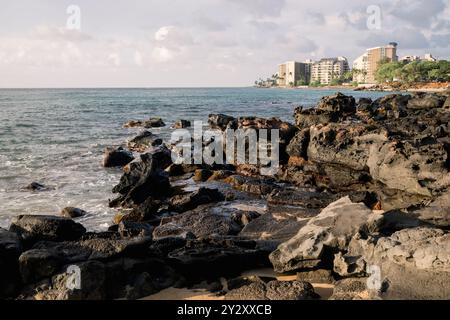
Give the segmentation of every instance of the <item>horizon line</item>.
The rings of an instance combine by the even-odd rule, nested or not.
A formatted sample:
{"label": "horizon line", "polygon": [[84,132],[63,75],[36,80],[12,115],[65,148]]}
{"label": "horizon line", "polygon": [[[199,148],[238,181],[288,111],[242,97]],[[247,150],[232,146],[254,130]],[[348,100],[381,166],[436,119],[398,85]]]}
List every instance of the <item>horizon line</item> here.
{"label": "horizon line", "polygon": [[247,86],[176,86],[172,87],[168,86],[162,86],[158,87],[158,86],[153,87],[139,86],[129,86],[131,87],[123,86],[100,86],[98,87],[90,86],[82,87],[84,86],[76,87],[0,87],[0,90],[19,90],[17,89],[35,90],[42,89],[40,90],[51,89],[208,89],[237,88],[251,88],[255,86],[249,85]]}

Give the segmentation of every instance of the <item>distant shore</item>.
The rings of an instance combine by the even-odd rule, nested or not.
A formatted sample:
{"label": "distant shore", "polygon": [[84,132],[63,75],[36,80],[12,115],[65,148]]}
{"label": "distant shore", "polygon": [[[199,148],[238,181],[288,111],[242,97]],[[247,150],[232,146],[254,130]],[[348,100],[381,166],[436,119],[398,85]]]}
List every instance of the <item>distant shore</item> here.
{"label": "distant shore", "polygon": [[443,83],[433,83],[413,84],[409,85],[405,84],[397,84],[393,85],[389,84],[383,85],[371,84],[355,86],[347,85],[339,85],[331,86],[333,85],[314,87],[316,86],[308,86],[286,87],[256,87],[263,89],[274,89],[272,88],[291,90],[312,90],[310,89],[319,90],[347,90],[362,91],[399,92],[444,92],[450,89],[450,82],[445,82]]}

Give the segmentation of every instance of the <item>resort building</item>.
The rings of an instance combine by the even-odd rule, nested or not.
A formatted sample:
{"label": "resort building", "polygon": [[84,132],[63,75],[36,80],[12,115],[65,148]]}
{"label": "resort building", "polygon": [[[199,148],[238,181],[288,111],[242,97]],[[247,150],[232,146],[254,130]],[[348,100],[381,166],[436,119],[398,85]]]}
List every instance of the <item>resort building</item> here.
{"label": "resort building", "polygon": [[349,71],[349,65],[347,59],[344,57],[338,57],[336,58],[325,58],[313,64],[311,70],[311,82],[318,82],[321,84],[330,84],[332,80],[341,77],[345,72]]}
{"label": "resort building", "polygon": [[300,85],[309,84],[311,71],[311,66],[309,63],[305,63],[293,61],[289,61],[279,65],[278,70],[278,86],[296,86]]}
{"label": "resort building", "polygon": [[369,54],[365,53],[359,57],[353,62],[353,67],[352,65],[353,71],[353,81],[355,81],[359,83],[366,83],[367,72],[368,68],[368,55]]}
{"label": "resort building", "polygon": [[381,61],[386,61],[393,62],[398,61],[397,50],[397,43],[391,41],[390,45],[372,48],[367,50],[368,58],[368,66],[367,70],[366,83],[376,83],[375,75]]}

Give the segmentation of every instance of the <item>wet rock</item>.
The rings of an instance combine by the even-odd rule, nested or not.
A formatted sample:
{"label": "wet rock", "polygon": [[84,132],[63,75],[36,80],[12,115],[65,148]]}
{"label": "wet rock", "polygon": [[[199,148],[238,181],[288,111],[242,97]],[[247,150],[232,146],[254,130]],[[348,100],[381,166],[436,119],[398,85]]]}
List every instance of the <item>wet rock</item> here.
{"label": "wet rock", "polygon": [[180,120],[176,122],[175,123],[173,126],[174,129],[181,129],[191,127],[191,122],[187,120]]}
{"label": "wet rock", "polygon": [[54,189],[37,182],[32,182],[27,186],[22,189],[22,190],[37,191],[48,191]]}
{"label": "wet rock", "polygon": [[240,225],[245,226],[249,224],[252,221],[260,217],[261,216],[258,212],[250,211],[239,211],[237,212],[232,214],[231,219]]}
{"label": "wet rock", "polygon": [[322,209],[326,207],[331,203],[339,199],[339,196],[334,195],[330,193],[324,192],[318,192],[313,189],[307,188],[296,188],[294,189],[285,189],[275,190],[268,196],[267,200],[269,205],[273,206],[286,205],[304,208],[307,209]]}
{"label": "wet rock", "polygon": [[51,241],[71,241],[79,239],[87,230],[79,223],[75,223],[72,219],[61,217],[42,215],[20,215],[13,218],[10,228],[10,232],[15,232],[26,245],[27,247],[38,241],[46,240]]}
{"label": "wet rock", "polygon": [[125,128],[130,128],[141,127],[143,126],[143,122],[138,120],[139,121],[131,120],[129,121],[122,126]]}
{"label": "wet rock", "polygon": [[129,212],[116,215],[114,222],[118,224],[123,221],[131,222],[135,222],[152,221],[157,219],[156,214],[161,206],[161,201],[153,199],[151,196],[142,203],[135,207]]}
{"label": "wet rock", "polygon": [[330,270],[322,269],[316,269],[318,270],[307,271],[297,272],[297,280],[312,283],[319,283],[330,284],[334,283],[334,278],[331,271]]}
{"label": "wet rock", "polygon": [[160,226],[156,227],[154,231],[154,238],[160,238],[170,236],[176,236],[188,232],[192,233],[196,238],[206,237],[214,235],[219,235],[223,236],[228,235],[235,235],[243,228],[237,223],[235,221],[232,216],[238,210],[227,208],[222,208],[214,206],[202,206],[194,210],[168,218],[163,218]]}
{"label": "wet rock", "polygon": [[143,124],[144,127],[147,128],[157,128],[166,126],[162,119],[160,118],[153,117],[148,120],[146,120]]}
{"label": "wet rock", "polygon": [[210,189],[202,187],[197,191],[189,194],[181,195],[177,195],[173,197],[169,200],[169,210],[177,212],[183,212],[194,209],[200,205],[216,202],[223,201],[225,196],[216,189]]}
{"label": "wet rock", "polygon": [[61,216],[68,218],[78,218],[86,215],[87,213],[87,212],[81,209],[72,207],[65,207],[61,212]]}
{"label": "wet rock", "polygon": [[407,115],[407,108],[408,102],[412,96],[408,95],[390,94],[380,98],[374,101],[370,108],[369,113],[370,117],[375,119],[379,121],[386,119],[398,119]]}
{"label": "wet rock", "polygon": [[208,179],[208,181],[220,181],[225,179],[229,177],[234,174],[235,174],[235,172],[228,170],[217,170],[213,171],[211,176]]}
{"label": "wet rock", "polygon": [[121,178],[119,184],[113,188],[113,193],[119,193],[122,195],[120,201],[115,201],[125,205],[133,206],[143,203],[147,198],[151,197],[160,198],[169,195],[171,191],[168,175],[165,172],[161,171],[169,165],[170,151],[168,153],[164,147],[154,152],[140,155],[140,159],[134,161],[124,168],[124,173]]}
{"label": "wet rock", "polygon": [[16,295],[21,285],[18,262],[18,259],[22,251],[22,245],[18,236],[14,233],[1,228],[0,229],[0,270],[2,270],[0,277],[0,298],[12,297]]}
{"label": "wet rock", "polygon": [[165,170],[169,175],[171,177],[176,177],[184,175],[185,173],[182,165],[178,164],[171,164],[170,166],[165,169]]}
{"label": "wet rock", "polygon": [[278,246],[277,250],[271,253],[270,258],[275,270],[280,273],[303,268],[312,268],[316,267],[322,263],[330,263],[326,260],[332,259],[332,251],[340,249],[344,251],[353,236],[367,221],[371,212],[364,204],[358,203],[353,203],[347,196],[331,204],[318,215],[310,220],[304,227],[302,227],[294,237]]}
{"label": "wet rock", "polygon": [[103,166],[106,167],[122,167],[134,160],[134,157],[131,152],[127,151],[120,147],[118,148],[110,148],[110,147],[105,149],[103,160]]}
{"label": "wet rock", "polygon": [[138,152],[143,152],[147,149],[153,146],[158,146],[162,145],[163,141],[155,136],[152,132],[148,131],[144,131],[140,133],[135,137],[128,141],[127,145],[129,149]]}

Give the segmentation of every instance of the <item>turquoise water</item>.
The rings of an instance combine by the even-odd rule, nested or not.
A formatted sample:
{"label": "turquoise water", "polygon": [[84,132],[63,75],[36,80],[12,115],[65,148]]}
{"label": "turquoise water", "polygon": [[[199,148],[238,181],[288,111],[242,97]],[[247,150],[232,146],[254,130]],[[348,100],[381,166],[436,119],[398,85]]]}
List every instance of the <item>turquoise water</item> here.
{"label": "turquoise water", "polygon": [[[165,137],[169,136],[171,124],[178,119],[197,120],[206,120],[209,113],[223,113],[235,116],[253,115],[267,117],[278,117],[291,122],[295,106],[313,106],[322,96],[336,93],[328,90],[296,90],[241,88],[212,89],[26,89],[0,89],[0,227],[7,227],[12,216],[20,214],[58,214],[65,206],[76,206],[88,211],[89,215],[79,220],[91,229],[102,230],[110,224],[114,211],[107,207],[108,199],[113,197],[110,191],[121,175],[119,169],[103,169],[101,165],[103,151],[106,146],[119,145],[137,133],[140,129],[125,129],[121,126],[128,120],[162,117],[168,127],[152,131]],[[55,189],[44,192],[23,191],[19,189],[36,180]],[[380,97],[385,93],[341,91],[356,97]]]}

